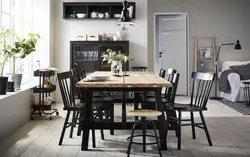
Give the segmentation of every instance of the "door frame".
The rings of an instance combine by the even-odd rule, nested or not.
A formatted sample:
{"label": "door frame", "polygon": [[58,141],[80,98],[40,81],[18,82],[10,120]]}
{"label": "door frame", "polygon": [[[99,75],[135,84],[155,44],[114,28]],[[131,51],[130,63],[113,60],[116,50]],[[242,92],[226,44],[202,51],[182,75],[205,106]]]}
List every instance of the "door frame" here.
{"label": "door frame", "polygon": [[156,71],[156,57],[159,52],[157,52],[157,46],[158,44],[156,43],[157,39],[156,39],[158,35],[157,34],[157,17],[161,16],[174,15],[185,15],[186,17],[186,43],[187,41],[186,46],[187,44],[186,49],[187,49],[186,52],[187,53],[186,56],[187,56],[186,61],[187,65],[186,66],[187,75],[186,79],[187,83],[186,95],[189,95],[189,91],[190,87],[189,83],[190,81],[190,77],[188,77],[190,74],[190,62],[189,47],[190,49],[189,43],[190,45],[189,36],[189,15],[188,13],[176,12],[167,12],[165,13],[154,13],[154,71]]}

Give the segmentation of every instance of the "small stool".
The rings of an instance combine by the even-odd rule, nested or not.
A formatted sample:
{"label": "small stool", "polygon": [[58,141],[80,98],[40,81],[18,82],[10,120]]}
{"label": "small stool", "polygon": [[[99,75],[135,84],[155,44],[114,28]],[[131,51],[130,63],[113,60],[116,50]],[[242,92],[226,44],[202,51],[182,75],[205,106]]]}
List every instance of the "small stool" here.
{"label": "small stool", "polygon": [[241,82],[246,86],[242,88],[244,89],[244,94],[246,105],[249,106],[250,106],[250,82]]}
{"label": "small stool", "polygon": [[[155,124],[153,120],[148,120],[145,118],[150,117],[157,117],[161,115],[162,115],[162,113],[156,110],[149,110],[143,109],[140,109],[136,110],[130,111],[126,114],[129,116],[137,117],[141,117],[141,120],[137,120],[134,125],[132,129],[131,136],[127,138],[128,143],[129,143],[127,151],[127,157],[131,156],[130,155],[131,148],[132,144],[136,144],[144,146],[143,147],[143,152],[146,152],[146,145],[150,145],[157,144],[158,148],[158,150],[160,157],[162,157],[161,149],[160,144],[161,141],[160,140],[157,136],[156,128]],[[147,135],[146,132],[147,124],[152,126],[155,134],[155,136],[151,135]],[[134,135],[134,132],[135,130],[138,125],[140,125],[142,126],[142,130],[143,134],[141,135]],[[146,137],[154,137],[156,140],[156,142],[146,143]],[[143,138],[143,142],[141,143],[137,142],[133,142],[133,138],[135,138],[136,137],[141,137]]]}

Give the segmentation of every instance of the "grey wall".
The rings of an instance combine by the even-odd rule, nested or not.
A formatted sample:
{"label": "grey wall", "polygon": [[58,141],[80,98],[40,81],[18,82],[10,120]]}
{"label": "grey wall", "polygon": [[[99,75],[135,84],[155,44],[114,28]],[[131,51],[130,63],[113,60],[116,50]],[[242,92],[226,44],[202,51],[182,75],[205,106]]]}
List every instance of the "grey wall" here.
{"label": "grey wall", "polygon": [[8,135],[10,134],[14,131],[19,128],[23,125],[28,121],[30,120],[30,116],[32,100],[32,96],[33,96],[31,88],[20,92],[8,97],[0,99],[0,125],[1,123],[0,132],[0,141]]}
{"label": "grey wall", "polygon": [[[149,69],[153,71],[154,61],[154,13],[189,13],[189,29],[190,37],[189,35],[190,44],[189,53],[190,57],[189,61],[190,67],[190,71],[194,70],[193,69],[193,50],[194,46],[193,39],[194,36],[215,36],[217,46],[222,43],[235,42],[238,38],[240,41],[243,49],[240,51],[234,51],[232,47],[224,47],[221,51],[220,59],[220,63],[227,60],[250,60],[250,17],[249,19],[250,11],[249,7],[250,5],[250,0],[148,0],[148,65]],[[205,45],[210,43],[204,43]],[[179,67],[172,67],[175,68]]]}

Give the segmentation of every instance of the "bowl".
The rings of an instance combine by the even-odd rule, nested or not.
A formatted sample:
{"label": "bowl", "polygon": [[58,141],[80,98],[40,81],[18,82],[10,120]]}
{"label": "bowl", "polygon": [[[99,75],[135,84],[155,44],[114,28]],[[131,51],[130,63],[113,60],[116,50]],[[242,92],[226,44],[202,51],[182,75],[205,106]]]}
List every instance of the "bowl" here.
{"label": "bowl", "polygon": [[76,14],[77,18],[86,18],[87,15],[83,13],[78,13]]}

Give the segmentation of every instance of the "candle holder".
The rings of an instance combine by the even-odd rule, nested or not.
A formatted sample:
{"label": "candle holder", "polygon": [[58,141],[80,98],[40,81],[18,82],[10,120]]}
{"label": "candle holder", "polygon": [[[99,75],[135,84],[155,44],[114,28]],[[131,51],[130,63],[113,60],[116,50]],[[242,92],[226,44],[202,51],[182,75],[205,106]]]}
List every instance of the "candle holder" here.
{"label": "candle holder", "polygon": [[126,67],[127,63],[128,62],[123,62],[123,76],[129,76],[127,73],[127,65]]}

